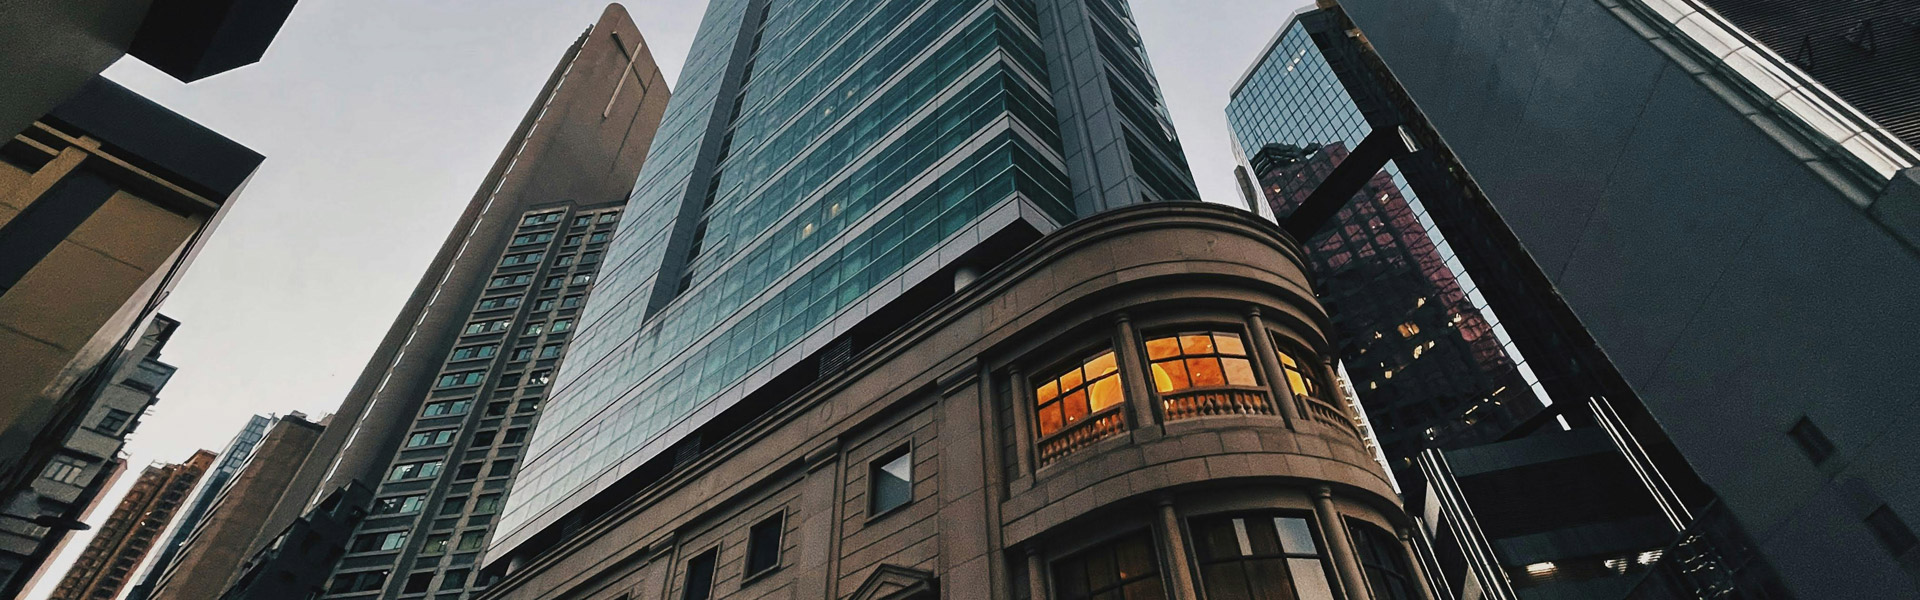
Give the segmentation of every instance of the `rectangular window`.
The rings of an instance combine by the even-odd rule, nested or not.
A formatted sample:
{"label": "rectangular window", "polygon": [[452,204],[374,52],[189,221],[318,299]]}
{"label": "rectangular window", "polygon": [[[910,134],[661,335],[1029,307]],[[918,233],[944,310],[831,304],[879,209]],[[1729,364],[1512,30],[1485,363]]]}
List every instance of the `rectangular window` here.
{"label": "rectangular window", "polygon": [[473,530],[462,533],[456,545],[456,551],[461,551],[478,550],[483,546],[486,534],[485,530]]}
{"label": "rectangular window", "polygon": [[583,295],[571,295],[563,298],[561,302],[561,308],[570,308],[580,306],[583,300]]}
{"label": "rectangular window", "polygon": [[577,257],[573,255],[566,255],[558,258],[555,262],[555,267],[565,267],[573,265]]}
{"label": "rectangular window", "polygon": [[383,585],[389,573],[385,570],[337,574],[329,588],[329,593],[353,593],[377,590]]}
{"label": "rectangular window", "polygon": [[1789,434],[1813,463],[1820,464],[1830,458],[1835,451],[1835,447],[1831,440],[1825,436],[1823,432],[1806,417],[1802,417],[1790,429]]}
{"label": "rectangular window", "polygon": [[469,371],[444,374],[437,380],[436,388],[441,389],[477,385],[484,379],[485,371]]}
{"label": "rectangular window", "polygon": [[438,555],[446,552],[449,540],[449,534],[432,534],[427,537],[425,541],[421,553],[423,555]]}
{"label": "rectangular window", "polygon": [[603,224],[616,222],[619,217],[619,213],[615,212],[602,213],[598,221]]}
{"label": "rectangular window", "polygon": [[533,348],[529,347],[515,349],[511,359],[512,362],[521,362],[531,360],[533,351]]}
{"label": "rectangular window", "polygon": [[419,432],[412,434],[405,443],[408,448],[447,444],[451,442],[457,432],[457,429],[445,429],[443,430]]}
{"label": "rectangular window", "polygon": [[749,577],[769,571],[780,566],[781,542],[784,524],[783,514],[776,514],[761,521],[750,528],[746,555],[745,575]]}
{"label": "rectangular window", "polygon": [[50,480],[71,485],[82,485],[85,479],[84,475],[89,464],[85,461],[65,456],[55,456],[43,471],[43,477]]}
{"label": "rectangular window", "polygon": [[532,253],[515,254],[504,256],[500,263],[500,267],[507,267],[538,263],[544,256],[544,252],[530,252]]}
{"label": "rectangular window", "polygon": [[528,385],[545,385],[551,382],[551,369],[542,369],[530,373],[528,377]]}
{"label": "rectangular window", "polygon": [[407,538],[407,533],[402,531],[370,534],[358,536],[354,541],[351,551],[356,552],[383,551],[395,550],[403,546]]}
{"label": "rectangular window", "polygon": [[875,516],[887,513],[907,504],[912,500],[913,490],[912,455],[909,447],[903,447],[885,455],[869,464],[869,516]]}
{"label": "rectangular window", "polygon": [[[1059,600],[1080,600],[1118,598],[1166,598],[1158,571],[1151,533],[1139,532],[1089,549],[1053,564],[1052,573]],[[1262,594],[1247,596],[1208,596],[1215,598],[1290,598],[1283,592],[1278,595]],[[1299,600],[1311,600],[1311,596],[1301,596]]]}
{"label": "rectangular window", "polygon": [[610,232],[597,232],[590,235],[588,239],[588,243],[604,242],[610,239]]}
{"label": "rectangular window", "polygon": [[524,427],[507,430],[502,443],[509,444],[518,444],[525,440],[528,429]]}
{"label": "rectangular window", "polygon": [[1038,426],[1037,433],[1042,439],[1086,421],[1088,417],[1102,415],[1123,403],[1116,356],[1112,350],[1103,350],[1092,357],[1074,364],[1063,374],[1048,378],[1035,387],[1036,410]]}
{"label": "rectangular window", "polygon": [[1882,545],[1896,558],[1902,557],[1919,544],[1920,540],[1903,520],[1891,510],[1890,506],[1883,504],[1868,515],[1865,520],[1869,528]]}
{"label": "rectangular window", "polygon": [[429,590],[433,575],[432,571],[427,571],[410,574],[404,585],[402,594],[423,593]]}
{"label": "rectangular window", "polygon": [[582,264],[589,264],[598,262],[601,256],[599,252],[587,252],[582,254],[579,262]]}
{"label": "rectangular window", "polygon": [[469,573],[469,569],[450,569],[445,574],[443,578],[439,589],[442,591],[459,590],[465,587]]}
{"label": "rectangular window", "polygon": [[543,323],[530,323],[525,329],[523,335],[538,335],[544,332],[545,324]]}
{"label": "rectangular window", "polygon": [[474,505],[474,513],[491,513],[498,510],[501,500],[501,494],[485,494],[478,497]]}
{"label": "rectangular window", "polygon": [[403,464],[394,466],[387,481],[398,481],[412,479],[430,478],[438,475],[441,471],[444,462],[436,460],[423,462]]}
{"label": "rectangular window", "polygon": [[439,512],[440,516],[459,515],[464,509],[468,498],[465,496],[449,496],[443,503]]}
{"label": "rectangular window", "polygon": [[422,415],[426,417],[456,415],[465,414],[471,409],[472,399],[462,399],[460,400],[435,402],[429,403],[424,406]]}
{"label": "rectangular window", "polygon": [[592,274],[577,274],[572,277],[571,283],[574,285],[584,285],[590,283],[592,280]]}
{"label": "rectangular window", "polygon": [[572,224],[573,227],[583,227],[592,223],[593,216],[589,215],[583,215],[575,218]]}
{"label": "rectangular window", "polygon": [[554,300],[550,298],[545,298],[537,301],[534,307],[534,312],[546,311],[552,309],[554,305]]}
{"label": "rectangular window", "polygon": [[499,387],[506,388],[517,386],[521,380],[522,375],[518,373],[508,373],[502,375],[499,380]]}
{"label": "rectangular window", "polygon": [[531,275],[525,274],[507,276],[505,275],[492,278],[489,282],[489,287],[500,287],[514,285],[523,285],[531,282]]}
{"label": "rectangular window", "polygon": [[520,401],[516,410],[517,413],[526,413],[534,411],[539,406],[540,400],[539,398],[528,398]]}
{"label": "rectangular window", "polygon": [[455,349],[450,360],[457,361],[490,358],[496,355],[499,345],[482,345],[480,346],[471,346]]}
{"label": "rectangular window", "polygon": [[557,222],[561,217],[559,213],[555,212],[528,216],[523,219],[522,226],[537,225]]}
{"label": "rectangular window", "polygon": [[490,446],[494,443],[497,431],[493,430],[482,431],[477,432],[471,445],[475,447],[485,447]]}
{"label": "rectangular window", "polygon": [[568,247],[580,245],[584,237],[583,235],[573,235],[566,237],[562,244]]}
{"label": "rectangular window", "polygon": [[718,548],[714,548],[697,555],[688,561],[683,592],[681,596],[682,600],[709,600],[712,596],[712,587]]}
{"label": "rectangular window", "polygon": [[504,460],[497,460],[490,465],[488,472],[488,477],[501,477],[511,475],[513,469],[514,461],[510,459]]}
{"label": "rectangular window", "polygon": [[95,429],[109,435],[118,435],[121,430],[132,418],[132,412],[109,408],[96,425]]}
{"label": "rectangular window", "polygon": [[479,310],[490,310],[517,307],[520,303],[522,298],[519,296],[503,296],[480,300],[478,307]]}
{"label": "rectangular window", "polygon": [[1293,589],[1302,600],[1334,599],[1328,562],[1318,544],[1313,527],[1306,518],[1274,513],[1198,517],[1191,522],[1197,557],[1201,567],[1202,583],[1208,597],[1258,597],[1265,589]]}
{"label": "rectangular window", "polygon": [[487,407],[485,416],[490,417],[497,417],[506,415],[509,403],[504,401],[490,402]]}
{"label": "rectangular window", "polygon": [[408,514],[420,511],[424,504],[426,498],[422,495],[408,495],[383,498],[376,501],[372,511],[373,515],[385,515]]}
{"label": "rectangular window", "polygon": [[573,319],[559,319],[554,321],[550,330],[551,333],[563,333],[571,330],[573,323]]}
{"label": "rectangular window", "polygon": [[548,278],[543,285],[543,289],[557,289],[561,287],[565,284],[566,278],[565,276],[554,276]]}
{"label": "rectangular window", "polygon": [[561,344],[550,344],[542,347],[540,354],[540,358],[545,359],[558,357],[561,353]]}
{"label": "rectangular window", "polygon": [[454,480],[470,480],[478,477],[483,464],[476,462],[474,463],[461,464]]}

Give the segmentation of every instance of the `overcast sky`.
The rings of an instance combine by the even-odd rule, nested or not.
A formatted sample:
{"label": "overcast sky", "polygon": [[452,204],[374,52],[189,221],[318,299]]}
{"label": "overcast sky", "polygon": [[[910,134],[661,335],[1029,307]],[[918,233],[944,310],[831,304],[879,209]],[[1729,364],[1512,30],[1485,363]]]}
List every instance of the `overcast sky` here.
{"label": "overcast sky", "polygon": [[[599,0],[307,0],[299,4],[261,63],[186,86],[131,58],[109,69],[108,77],[267,156],[161,312],[183,322],[161,357],[179,370],[127,446],[130,468],[89,521],[100,524],[146,463],[183,460],[199,447],[219,451],[250,415],[302,411],[317,419],[337,406],[564,49],[597,17],[606,4]],[[1238,203],[1223,111],[1228,90],[1289,15],[1308,0],[1130,0],[1204,198]],[[670,82],[676,80],[705,4],[697,0],[629,0],[625,3]],[[27,597],[44,599],[86,540],[82,533],[57,560],[54,571]]]}

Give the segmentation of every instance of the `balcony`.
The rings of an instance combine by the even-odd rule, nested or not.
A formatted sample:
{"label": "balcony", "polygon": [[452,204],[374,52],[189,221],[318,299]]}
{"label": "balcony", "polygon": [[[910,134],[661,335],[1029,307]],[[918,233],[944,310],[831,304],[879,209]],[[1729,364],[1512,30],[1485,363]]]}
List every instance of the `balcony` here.
{"label": "balcony", "polygon": [[1321,400],[1307,396],[1301,395],[1295,397],[1296,405],[1303,420],[1310,420],[1329,425],[1344,432],[1352,435],[1357,439],[1364,439],[1354,421],[1338,408],[1331,404]]}
{"label": "balcony", "polygon": [[1091,415],[1077,423],[1064,428],[1041,440],[1038,446],[1038,464],[1044,467],[1064,456],[1101,440],[1122,432],[1126,429],[1124,417],[1121,408],[1126,405],[1122,404],[1102,412]]}
{"label": "balcony", "polygon": [[1245,387],[1224,387],[1220,388],[1189,389],[1161,394],[1166,422],[1173,422],[1192,418],[1231,415],[1280,415],[1279,407],[1271,402],[1264,389]]}

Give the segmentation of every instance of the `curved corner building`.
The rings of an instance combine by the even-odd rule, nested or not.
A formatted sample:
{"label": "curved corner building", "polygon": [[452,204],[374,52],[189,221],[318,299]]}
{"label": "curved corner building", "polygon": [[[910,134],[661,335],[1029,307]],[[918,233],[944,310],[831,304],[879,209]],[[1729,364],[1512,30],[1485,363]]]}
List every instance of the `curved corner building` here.
{"label": "curved corner building", "polygon": [[1424,598],[1396,532],[1405,522],[1390,487],[1341,403],[1332,401],[1324,323],[1291,240],[1252,216],[1188,201],[1197,196],[1126,3],[1119,0],[715,0],[710,6],[645,164],[485,556],[490,598],[675,598],[1144,597],[1209,597]]}

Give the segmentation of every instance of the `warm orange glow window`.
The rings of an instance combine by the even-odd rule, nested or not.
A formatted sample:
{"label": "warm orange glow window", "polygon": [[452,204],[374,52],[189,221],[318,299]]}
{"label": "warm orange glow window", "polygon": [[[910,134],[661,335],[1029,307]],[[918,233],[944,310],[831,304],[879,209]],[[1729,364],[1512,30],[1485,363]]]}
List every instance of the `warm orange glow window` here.
{"label": "warm orange glow window", "polygon": [[1123,398],[1115,354],[1110,350],[1094,356],[1060,375],[1037,385],[1035,395],[1038,413],[1039,435],[1044,437],[1083,421],[1090,415],[1101,413],[1122,403]]}
{"label": "warm orange glow window", "polygon": [[1318,397],[1317,388],[1312,378],[1306,374],[1299,363],[1285,351],[1280,351],[1278,354],[1290,388],[1295,395],[1302,395],[1310,397]]}
{"label": "warm orange glow window", "polygon": [[1156,389],[1163,393],[1187,389],[1228,386],[1254,386],[1258,385],[1247,351],[1240,335],[1226,332],[1188,332],[1150,339],[1146,344]]}

